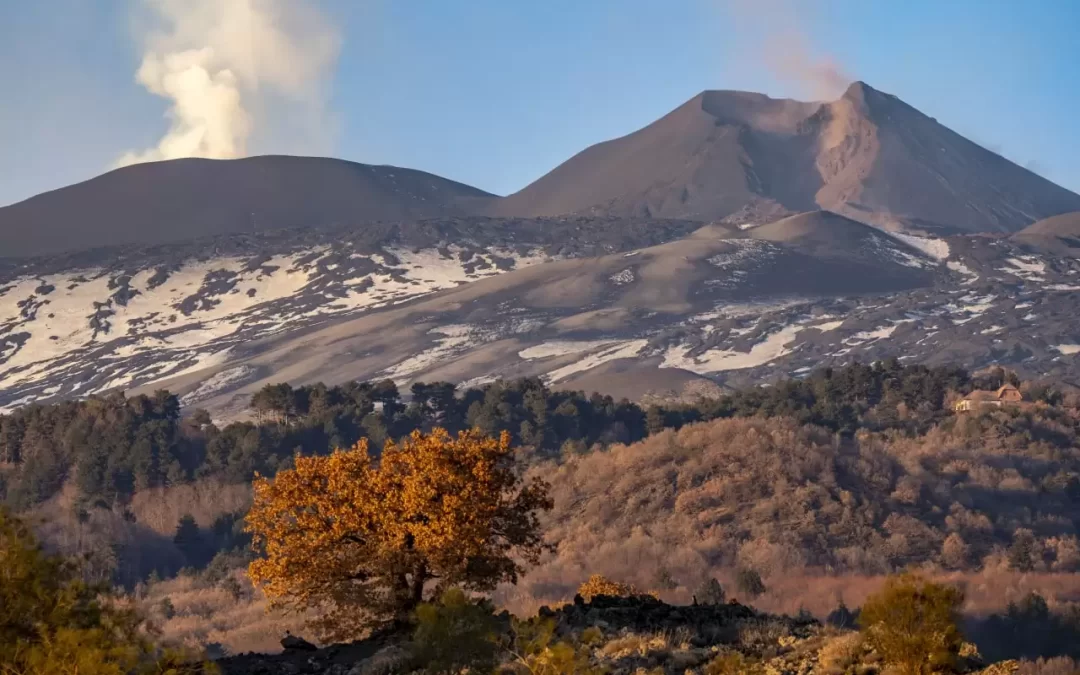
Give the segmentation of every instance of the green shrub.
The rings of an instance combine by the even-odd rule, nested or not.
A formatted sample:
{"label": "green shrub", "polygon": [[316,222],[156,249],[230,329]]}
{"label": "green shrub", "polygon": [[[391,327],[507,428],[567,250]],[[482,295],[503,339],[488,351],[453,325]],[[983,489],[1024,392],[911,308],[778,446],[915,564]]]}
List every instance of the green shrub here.
{"label": "green shrub", "polygon": [[883,589],[866,601],[858,618],[866,642],[879,653],[885,661],[906,675],[925,675],[953,666],[962,644],[958,613],[963,601],[963,592],[953,587],[930,582],[916,575],[903,575],[888,579]]}
{"label": "green shrub", "polygon": [[217,672],[213,666],[198,664],[184,665],[184,655],[160,652],[146,639],[141,618],[132,610],[122,606],[106,586],[87,584],[81,579],[75,566],[59,557],[44,554],[28,527],[0,508],[0,611],[0,670],[6,675],[51,675],[65,673],[84,675],[137,675],[155,673],[174,675]]}
{"label": "green shrub", "polygon": [[420,604],[415,613],[417,623],[413,638],[417,663],[423,672],[443,674],[458,673],[467,669],[471,671],[490,671],[496,664],[499,648],[499,623],[489,602],[485,600],[471,601],[461,589],[451,588],[442,593],[437,602]]}
{"label": "green shrub", "polygon": [[604,669],[591,663],[589,645],[595,642],[597,638],[595,631],[586,630],[580,641],[555,639],[555,622],[550,619],[535,618],[527,621],[514,620],[513,625],[513,640],[509,650],[514,660],[514,669],[518,672],[534,675],[603,675]]}

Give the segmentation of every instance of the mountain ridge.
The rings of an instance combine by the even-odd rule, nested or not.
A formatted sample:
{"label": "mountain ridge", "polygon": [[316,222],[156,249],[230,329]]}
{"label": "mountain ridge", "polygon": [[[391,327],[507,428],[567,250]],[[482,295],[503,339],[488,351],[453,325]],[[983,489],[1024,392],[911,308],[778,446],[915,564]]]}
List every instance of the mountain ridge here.
{"label": "mountain ridge", "polygon": [[233,160],[182,159],[128,166],[0,208],[0,258],[17,258],[120,245],[164,243],[207,236],[304,226],[318,227],[406,221],[434,217],[481,216],[524,218],[569,216],[676,219],[760,223],[801,212],[825,209],[880,228],[928,232],[1014,232],[1043,218],[1080,210],[1080,196],[1056,185],[959,135],[896,97],[857,81],[836,101],[805,102],[734,90],[704,90],[651,124],[623,136],[587,147],[526,187],[504,198],[424,171],[328,158],[269,155]]}
{"label": "mountain ridge", "polygon": [[[896,97],[857,81],[836,101],[807,103],[746,92],[722,90],[702,92],[655,122],[629,134],[588,147],[519,192],[492,203],[491,208],[500,214],[547,215],[557,212],[601,212],[719,220],[747,207],[794,212],[825,209],[885,228],[948,231],[1015,231],[1041,218],[1077,209],[1080,197],[970,141]],[[648,162],[632,161],[647,156]]]}

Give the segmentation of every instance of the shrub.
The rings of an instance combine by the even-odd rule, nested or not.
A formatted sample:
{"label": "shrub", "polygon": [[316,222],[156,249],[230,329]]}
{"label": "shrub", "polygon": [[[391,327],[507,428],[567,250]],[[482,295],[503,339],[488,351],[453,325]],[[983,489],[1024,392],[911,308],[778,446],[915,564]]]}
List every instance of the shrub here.
{"label": "shrub", "polygon": [[466,669],[474,672],[489,671],[496,665],[499,648],[499,623],[489,602],[485,600],[471,601],[461,589],[449,588],[440,595],[437,602],[421,604],[416,611],[416,627],[413,638],[417,663],[422,664],[423,672],[443,674],[456,673]]}
{"label": "shrub", "polygon": [[[592,665],[589,655],[589,646],[581,642],[568,639],[564,640],[555,640],[555,622],[550,619],[535,618],[527,621],[513,620],[513,641],[509,651],[513,657],[515,670],[533,675],[603,675],[605,671],[602,667]],[[589,635],[590,643],[596,635]]]}
{"label": "shrub", "polygon": [[880,653],[884,660],[906,675],[924,675],[953,666],[962,644],[958,613],[963,600],[963,594],[956,588],[927,581],[916,575],[903,575],[888,579],[883,590],[868,599],[862,608],[859,619],[866,642]]}
{"label": "shrub", "polygon": [[819,661],[821,672],[829,674],[840,674],[847,673],[848,669],[858,664],[864,651],[862,636],[857,633],[847,633],[832,638],[824,644],[819,654]]}
{"label": "shrub", "polygon": [[579,587],[577,592],[584,600],[589,601],[596,596],[629,597],[640,594],[634,585],[612,581],[599,574],[594,574],[585,582]]}
{"label": "shrub", "polygon": [[695,592],[694,596],[699,603],[706,605],[719,605],[724,603],[726,598],[726,594],[720,583],[714,578],[708,578]]}
{"label": "shrub", "polygon": [[747,658],[739,652],[731,652],[719,656],[708,663],[705,668],[706,675],[756,675],[764,672],[760,664]]}
{"label": "shrub", "polygon": [[742,568],[737,571],[735,583],[739,593],[748,597],[752,600],[758,597],[766,592],[766,588],[758,572],[752,569]]}

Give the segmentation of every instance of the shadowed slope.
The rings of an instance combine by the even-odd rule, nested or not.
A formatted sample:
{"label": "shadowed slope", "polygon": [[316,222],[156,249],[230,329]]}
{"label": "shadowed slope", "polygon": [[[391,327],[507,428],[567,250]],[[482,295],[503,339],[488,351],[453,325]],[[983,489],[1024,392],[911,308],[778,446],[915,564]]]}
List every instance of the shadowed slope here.
{"label": "shadowed slope", "polygon": [[259,231],[295,226],[318,226],[416,218],[464,212],[468,200],[482,200],[491,196],[474,188],[419,171],[387,166],[370,166],[335,159],[285,156],[263,156],[237,160],[180,159],[125,167],[79,184],[46,193],[0,210],[0,257],[36,255],[123,244],[168,242],[219,234]]}

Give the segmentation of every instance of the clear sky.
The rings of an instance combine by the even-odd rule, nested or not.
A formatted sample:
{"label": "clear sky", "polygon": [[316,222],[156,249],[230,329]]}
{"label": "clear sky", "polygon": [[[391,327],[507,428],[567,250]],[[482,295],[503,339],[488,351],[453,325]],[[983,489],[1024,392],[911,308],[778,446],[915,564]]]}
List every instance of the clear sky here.
{"label": "clear sky", "polygon": [[[319,141],[308,143],[286,133],[254,129],[248,152],[303,152],[423,169],[503,195],[518,189],[589,144],[621,135],[647,124],[704,89],[744,89],[797,98],[813,97],[814,88],[777,70],[769,51],[797,40],[820,57],[831,57],[848,75],[901,98],[973,140],[1073,190],[1080,192],[1080,3],[1073,0],[905,0],[544,0],[315,0],[341,40],[340,54],[328,71],[328,100]],[[0,205],[91,177],[110,168],[125,151],[153,146],[166,130],[166,103],[135,82],[142,54],[133,19],[147,0],[15,0],[0,4]],[[763,16],[754,7],[773,2],[776,15]]]}

